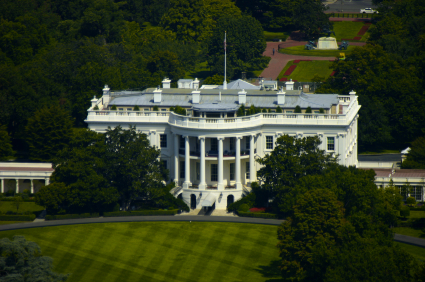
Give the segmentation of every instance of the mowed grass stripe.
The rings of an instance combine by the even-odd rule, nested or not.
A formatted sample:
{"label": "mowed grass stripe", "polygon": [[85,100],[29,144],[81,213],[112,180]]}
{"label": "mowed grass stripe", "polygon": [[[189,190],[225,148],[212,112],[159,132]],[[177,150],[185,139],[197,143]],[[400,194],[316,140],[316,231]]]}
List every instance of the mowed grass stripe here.
{"label": "mowed grass stripe", "polygon": [[[275,246],[277,242],[276,226],[224,223],[204,223],[192,224],[184,222],[154,222],[146,223],[112,223],[65,226],[19,230],[19,233],[36,242],[41,246],[44,255],[50,255],[54,252],[54,265],[64,257],[73,255],[73,259],[68,261],[68,265],[62,264],[60,268],[55,266],[55,271],[62,273],[73,272],[70,281],[78,281],[73,278],[76,272],[87,272],[77,276],[83,281],[195,281],[191,274],[195,274],[196,281],[265,281],[268,277],[263,277],[259,271],[259,266],[269,265],[273,261],[279,258]],[[250,246],[259,240],[259,234],[270,238],[264,238],[263,249],[263,254],[253,260],[245,258],[252,255],[253,250]],[[5,231],[0,233],[0,237],[8,236],[12,237],[17,231]],[[85,268],[82,264],[83,260],[89,267]],[[192,267],[196,267],[200,271],[194,272]],[[87,241],[81,244],[77,244],[83,239]],[[102,275],[103,271],[108,272]]]}

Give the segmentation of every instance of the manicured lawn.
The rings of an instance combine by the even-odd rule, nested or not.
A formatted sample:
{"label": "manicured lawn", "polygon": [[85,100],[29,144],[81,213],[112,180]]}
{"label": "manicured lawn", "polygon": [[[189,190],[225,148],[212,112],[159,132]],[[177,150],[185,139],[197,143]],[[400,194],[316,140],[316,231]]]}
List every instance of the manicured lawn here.
{"label": "manicured lawn", "polygon": [[[20,213],[29,211],[32,212],[40,212],[45,209],[44,208],[44,207],[36,205],[34,202],[21,202],[21,204],[18,211]],[[13,205],[13,202],[7,201],[0,201],[0,210],[3,214],[7,212],[8,211],[12,211],[16,212],[17,211],[16,206]]]}
{"label": "manicured lawn", "polygon": [[394,232],[394,233],[403,235],[415,237],[420,238],[425,238],[425,234],[420,229],[416,229],[407,227],[396,227],[391,230]]}
{"label": "manicured lawn", "polygon": [[292,61],[290,61],[281,72],[278,77],[278,79],[282,78],[287,70],[292,66],[296,65],[296,67],[292,73],[288,76],[284,76],[290,79],[296,80],[302,82],[307,82],[312,81],[313,77],[316,75],[326,78],[333,72],[329,68],[332,62],[328,61],[301,61],[296,64]]}
{"label": "manicured lawn", "polygon": [[[363,42],[367,41],[368,36],[368,32],[362,36],[357,34],[365,24],[362,22],[357,22],[345,21],[343,22],[334,22],[334,25],[333,30],[334,30],[337,41],[345,40],[349,39],[353,39],[355,37],[361,37],[361,40],[358,41],[364,41]],[[365,25],[370,27],[369,28],[374,25]]]}
{"label": "manicured lawn", "polygon": [[309,56],[313,56],[332,57],[336,57],[340,55],[340,53],[350,54],[352,51],[356,46],[348,46],[348,50],[305,50],[304,44],[303,46],[298,46],[290,47],[282,49],[279,50],[280,53],[296,55]]}
{"label": "manicured lawn", "polygon": [[407,218],[425,218],[425,211],[410,211],[410,216]]}
{"label": "manicured lawn", "polygon": [[0,232],[0,238],[16,235],[24,235],[27,240],[35,241],[40,245],[44,255],[52,257],[55,271],[62,273],[71,273],[68,282],[75,281],[266,281],[272,278],[279,278],[278,272],[270,270],[279,258],[276,246],[277,242],[277,226],[224,223],[172,222],[135,222],[127,223],[85,224],[80,225],[51,227],[17,230]]}
{"label": "manicured lawn", "polygon": [[425,248],[415,246],[398,242],[394,242],[395,244],[399,246],[404,250],[414,257],[414,258],[423,262],[425,262]]}
{"label": "manicured lawn", "polygon": [[272,41],[272,40],[277,38],[278,39],[282,39],[280,40],[285,41],[288,36],[286,33],[282,32],[277,32],[265,31],[263,32],[265,37],[266,41]]}

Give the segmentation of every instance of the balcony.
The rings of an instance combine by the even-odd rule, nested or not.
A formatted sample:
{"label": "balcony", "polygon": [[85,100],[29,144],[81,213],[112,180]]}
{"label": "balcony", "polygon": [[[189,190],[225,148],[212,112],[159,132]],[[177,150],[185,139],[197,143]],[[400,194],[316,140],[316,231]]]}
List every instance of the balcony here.
{"label": "balcony", "polygon": [[[205,157],[210,157],[217,158],[218,156],[218,151],[208,150],[205,153]],[[229,158],[233,157],[233,159],[236,155],[236,152],[234,151],[229,151],[225,150],[223,153],[223,157],[225,158]],[[198,151],[190,151],[190,156],[193,157],[200,157],[200,152]],[[249,150],[241,150],[240,154],[241,158],[243,156],[249,156],[250,153]],[[179,151],[179,155],[184,156],[185,154],[185,149],[180,148]],[[257,149],[254,149],[254,153],[256,153]]]}

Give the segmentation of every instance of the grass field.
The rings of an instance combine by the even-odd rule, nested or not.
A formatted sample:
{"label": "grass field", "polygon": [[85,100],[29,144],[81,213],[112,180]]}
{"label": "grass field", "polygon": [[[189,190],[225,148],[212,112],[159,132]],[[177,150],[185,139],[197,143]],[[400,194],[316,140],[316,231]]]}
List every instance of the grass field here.
{"label": "grass field", "polygon": [[305,48],[303,44],[302,46],[298,46],[290,47],[278,50],[281,53],[294,55],[311,56],[332,57],[337,57],[341,53],[349,54],[357,46],[348,46],[348,50],[305,50]]}
{"label": "grass field", "polygon": [[85,224],[81,225],[49,227],[0,232],[0,238],[7,237],[11,238],[15,235],[24,235],[26,239],[37,242],[42,249],[43,254],[53,258],[54,270],[61,273],[72,273],[68,281],[197,281],[266,281],[272,278],[279,278],[279,274],[274,266],[279,258],[277,247],[277,226],[247,224],[183,222],[137,222],[127,223]]}
{"label": "grass field", "polygon": [[415,237],[420,238],[425,238],[425,233],[420,230],[421,229],[417,229],[406,227],[396,227],[391,230],[394,232],[394,233],[403,235]]}
{"label": "grass field", "polygon": [[410,216],[407,218],[425,218],[425,211],[410,211]]}
{"label": "grass field", "polygon": [[416,259],[422,262],[425,262],[425,248],[423,248],[407,244],[396,242],[393,243],[399,246],[414,257]]}
{"label": "grass field", "polygon": [[[346,21],[344,22],[334,22],[334,25],[333,30],[334,30],[337,41],[341,41],[343,39],[352,39],[359,36],[357,35],[358,33],[365,24],[362,22],[358,22]],[[362,36],[358,37],[362,37],[360,41],[364,42],[368,40],[367,39],[369,35],[368,31]],[[369,29],[371,26],[373,25],[369,25]]]}
{"label": "grass field", "polygon": [[291,79],[303,82],[307,82],[311,81],[315,75],[326,78],[329,77],[332,72],[329,68],[332,62],[328,61],[302,61],[297,64],[295,64],[291,60],[280,73],[278,79],[284,77],[284,74],[291,65],[297,65],[296,69],[290,74],[292,75],[286,76],[288,80]]}
{"label": "grass field", "polygon": [[278,39],[282,39],[280,40],[285,41],[287,39],[288,35],[286,33],[282,32],[277,32],[265,31],[263,32],[265,37],[266,41],[271,41],[277,38]]}
{"label": "grass field", "polygon": [[[44,207],[36,205],[34,202],[21,202],[18,212],[20,213],[29,211],[32,212],[40,212],[45,209],[44,208]],[[13,202],[7,201],[0,201],[0,210],[3,214],[8,211],[12,211],[16,212],[17,211],[16,206],[13,205]]]}

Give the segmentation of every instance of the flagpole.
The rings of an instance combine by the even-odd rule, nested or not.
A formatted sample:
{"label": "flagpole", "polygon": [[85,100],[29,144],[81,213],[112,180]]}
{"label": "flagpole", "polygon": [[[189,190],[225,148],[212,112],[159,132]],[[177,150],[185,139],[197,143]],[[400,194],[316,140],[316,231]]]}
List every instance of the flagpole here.
{"label": "flagpole", "polygon": [[226,44],[226,40],[227,32],[225,31],[224,48],[225,53],[224,64],[224,76],[223,89],[227,89],[226,71],[226,59],[227,55]]}

